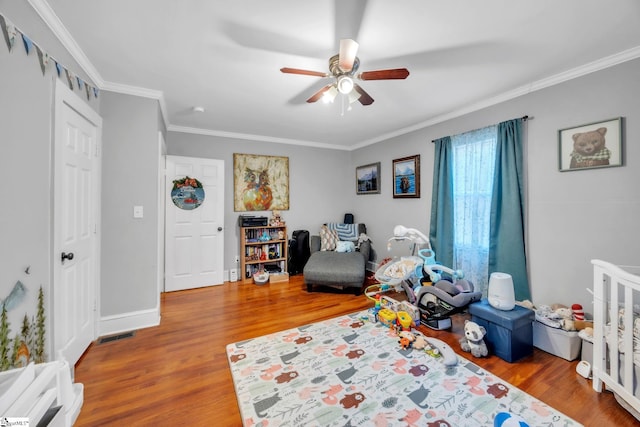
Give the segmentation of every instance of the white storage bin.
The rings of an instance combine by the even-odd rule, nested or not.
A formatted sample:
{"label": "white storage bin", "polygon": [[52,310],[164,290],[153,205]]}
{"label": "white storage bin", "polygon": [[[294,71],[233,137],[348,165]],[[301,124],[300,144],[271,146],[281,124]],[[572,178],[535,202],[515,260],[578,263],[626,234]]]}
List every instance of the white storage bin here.
{"label": "white storage bin", "polygon": [[570,361],[577,359],[580,354],[582,341],[577,331],[567,331],[560,329],[547,326],[534,320],[533,325],[533,345],[542,350],[567,360]]}

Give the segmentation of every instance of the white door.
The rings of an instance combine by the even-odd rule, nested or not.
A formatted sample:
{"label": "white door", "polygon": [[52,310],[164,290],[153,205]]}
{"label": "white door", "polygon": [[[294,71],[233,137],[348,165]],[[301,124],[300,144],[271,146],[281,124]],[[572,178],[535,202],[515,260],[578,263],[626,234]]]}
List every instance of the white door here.
{"label": "white door", "polygon": [[[165,247],[165,291],[172,291],[223,284],[224,216],[224,162],[220,160],[174,156],[167,156],[166,160]],[[181,208],[173,202],[172,193],[175,181],[183,180],[187,177],[194,178],[201,183],[204,190],[204,198],[201,205],[192,209]],[[177,189],[174,194],[179,204],[180,197],[187,197]]]}
{"label": "white door", "polygon": [[95,338],[96,324],[96,300],[99,272],[99,249],[98,241],[100,186],[100,167],[99,154],[102,123],[101,118],[62,83],[56,78],[54,157],[54,230],[53,263],[54,280],[52,293],[53,303],[53,359],[62,356],[73,366]]}

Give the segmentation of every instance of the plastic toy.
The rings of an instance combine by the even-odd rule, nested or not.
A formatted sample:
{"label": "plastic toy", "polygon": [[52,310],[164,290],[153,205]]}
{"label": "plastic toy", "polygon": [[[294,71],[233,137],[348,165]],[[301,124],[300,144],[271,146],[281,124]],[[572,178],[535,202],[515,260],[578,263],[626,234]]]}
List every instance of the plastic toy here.
{"label": "plastic toy", "polygon": [[388,327],[393,327],[395,323],[396,317],[397,317],[395,312],[391,310],[386,308],[382,308],[378,313],[378,319],[380,323]]}
{"label": "plastic toy", "polygon": [[403,331],[404,330],[410,330],[413,320],[409,314],[407,312],[403,311],[398,311],[397,314],[397,322]]}
{"label": "plastic toy", "polygon": [[499,412],[494,419],[494,427],[529,427],[529,424],[521,417],[515,414],[506,412]]}

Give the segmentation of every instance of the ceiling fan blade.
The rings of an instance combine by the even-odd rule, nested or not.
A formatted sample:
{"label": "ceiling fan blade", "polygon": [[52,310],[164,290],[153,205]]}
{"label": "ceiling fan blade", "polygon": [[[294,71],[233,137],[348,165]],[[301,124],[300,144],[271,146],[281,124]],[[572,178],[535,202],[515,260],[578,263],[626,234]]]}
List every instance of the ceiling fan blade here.
{"label": "ceiling fan blade", "polygon": [[292,68],[284,67],[279,70],[283,73],[295,74],[322,77],[328,77],[329,75],[328,73],[308,70]]}
{"label": "ceiling fan blade", "polygon": [[358,100],[363,106],[369,105],[373,103],[375,101],[374,100],[363,88],[356,84],[354,84],[354,90],[355,90],[361,95]]}
{"label": "ceiling fan blade", "polygon": [[396,69],[378,70],[372,71],[368,71],[362,72],[358,74],[358,79],[363,80],[375,80],[398,79],[405,79],[410,75],[409,71],[405,68],[400,68]]}
{"label": "ceiling fan blade", "polygon": [[334,84],[333,83],[325,86],[310,97],[306,102],[308,103],[312,103],[317,101],[322,97],[324,93],[330,89]]}
{"label": "ceiling fan blade", "polygon": [[351,39],[340,39],[339,60],[338,65],[341,70],[345,72],[349,72],[353,69],[354,61],[355,61],[358,48],[358,43]]}

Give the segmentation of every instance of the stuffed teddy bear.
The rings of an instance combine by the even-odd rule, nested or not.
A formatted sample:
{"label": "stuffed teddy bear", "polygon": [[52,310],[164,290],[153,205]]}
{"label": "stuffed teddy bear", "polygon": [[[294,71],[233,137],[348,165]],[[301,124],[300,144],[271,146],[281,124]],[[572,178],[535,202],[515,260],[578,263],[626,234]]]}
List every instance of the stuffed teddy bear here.
{"label": "stuffed teddy bear", "polygon": [[488,356],[488,349],[483,339],[486,334],[486,329],[475,322],[467,320],[465,320],[464,329],[464,336],[460,340],[461,347],[463,351],[469,352],[476,357]]}

